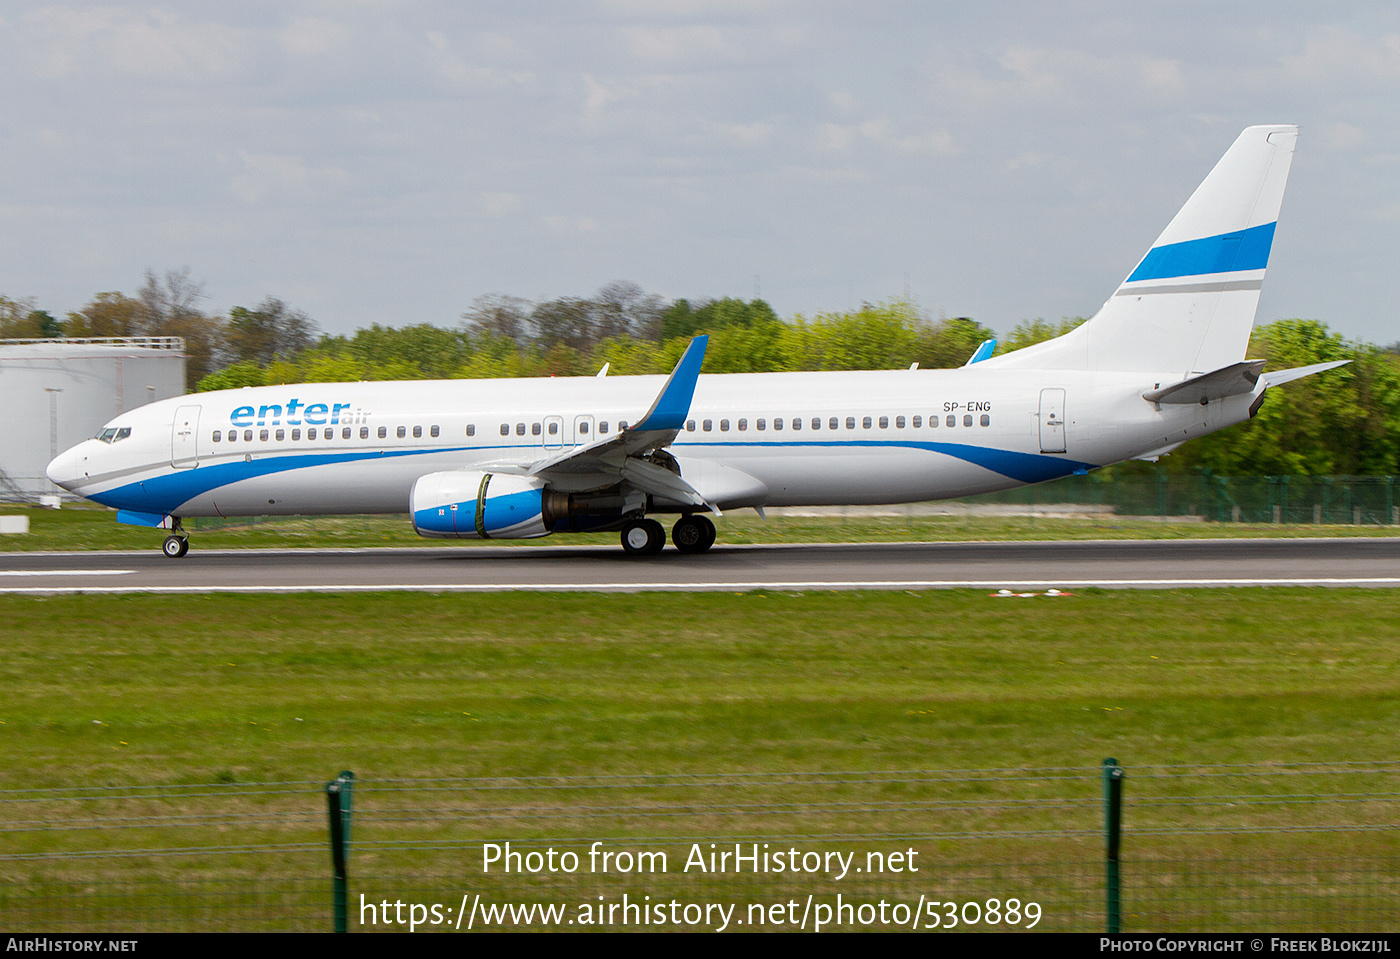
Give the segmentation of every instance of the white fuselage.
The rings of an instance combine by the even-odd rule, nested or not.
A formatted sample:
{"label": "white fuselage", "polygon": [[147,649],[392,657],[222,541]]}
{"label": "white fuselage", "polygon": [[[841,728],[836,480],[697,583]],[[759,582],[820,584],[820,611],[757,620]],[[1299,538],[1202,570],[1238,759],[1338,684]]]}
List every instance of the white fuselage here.
{"label": "white fuselage", "polygon": [[[1181,372],[1156,374],[1068,370],[978,369],[701,375],[684,427],[670,447],[684,479],[716,507],[863,504],[919,501],[976,494],[1046,480],[1158,451],[1247,418],[1251,403],[1261,390],[1200,405],[1157,405],[1141,398],[1145,390],[1181,379]],[[409,512],[410,490],[427,473],[534,461],[608,436],[640,418],[665,381],[665,376],[297,384],[205,393],[161,401],[120,415],[106,427],[108,440],[90,439],[58,457],[48,471],[55,482],[98,503],[148,514],[216,516]],[[674,508],[662,500],[652,510]]]}

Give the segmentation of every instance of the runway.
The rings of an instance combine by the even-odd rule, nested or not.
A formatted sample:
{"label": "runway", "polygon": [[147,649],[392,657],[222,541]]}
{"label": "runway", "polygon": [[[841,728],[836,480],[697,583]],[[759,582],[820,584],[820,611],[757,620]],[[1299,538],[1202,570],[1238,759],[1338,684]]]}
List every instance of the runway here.
{"label": "runway", "polygon": [[669,548],[657,558],[633,559],[615,547],[489,545],[392,549],[199,550],[197,544],[183,560],[169,560],[155,549],[136,552],[0,553],[0,592],[13,594],[98,593],[429,591],[694,591],[970,588],[1013,591],[1096,587],[1157,589],[1246,586],[1400,587],[1400,538],[1319,539],[831,544],[718,546],[703,556],[685,556]]}

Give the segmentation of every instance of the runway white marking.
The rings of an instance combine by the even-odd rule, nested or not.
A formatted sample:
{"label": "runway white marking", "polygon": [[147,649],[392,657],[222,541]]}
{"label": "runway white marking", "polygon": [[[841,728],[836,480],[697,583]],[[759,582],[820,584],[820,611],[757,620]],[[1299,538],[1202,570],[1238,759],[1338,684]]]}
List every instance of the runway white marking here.
{"label": "runway white marking", "polygon": [[1253,587],[1400,587],[1399,577],[1306,578],[1277,578],[1224,579],[1002,580],[815,581],[740,581],[725,583],[637,583],[473,584],[448,583],[434,584],[318,584],[274,586],[122,586],[118,587],[52,586],[0,588],[0,593],[259,593],[421,591],[426,592],[620,592],[677,591],[697,592],[771,590],[783,591],[957,589],[1025,589],[1121,588],[1155,589]]}
{"label": "runway white marking", "polygon": [[91,576],[124,575],[134,573],[134,570],[0,570],[0,576],[25,577],[58,576]]}

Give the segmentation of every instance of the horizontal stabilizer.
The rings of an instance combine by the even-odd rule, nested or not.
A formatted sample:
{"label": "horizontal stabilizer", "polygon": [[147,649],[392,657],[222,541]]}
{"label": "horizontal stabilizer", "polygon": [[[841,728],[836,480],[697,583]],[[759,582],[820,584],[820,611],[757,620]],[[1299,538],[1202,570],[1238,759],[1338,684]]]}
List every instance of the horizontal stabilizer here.
{"label": "horizontal stabilizer", "polygon": [[1271,371],[1262,375],[1267,387],[1280,385],[1316,373],[1335,368],[1350,362],[1349,360],[1343,360],[1314,364],[1309,366],[1284,370]]}
{"label": "horizontal stabilizer", "polygon": [[1191,378],[1174,385],[1149,391],[1142,394],[1144,399],[1154,403],[1174,405],[1204,405],[1210,401],[1253,392],[1266,360],[1245,360],[1217,370]]}

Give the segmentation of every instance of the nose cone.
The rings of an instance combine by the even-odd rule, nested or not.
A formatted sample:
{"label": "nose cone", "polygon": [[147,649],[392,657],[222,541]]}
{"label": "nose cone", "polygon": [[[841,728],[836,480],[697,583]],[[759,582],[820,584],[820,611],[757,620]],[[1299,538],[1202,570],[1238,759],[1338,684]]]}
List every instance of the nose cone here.
{"label": "nose cone", "polygon": [[46,473],[50,481],[67,490],[73,490],[80,482],[82,478],[81,463],[78,451],[79,447],[73,447],[62,453],[49,463],[46,469]]}

